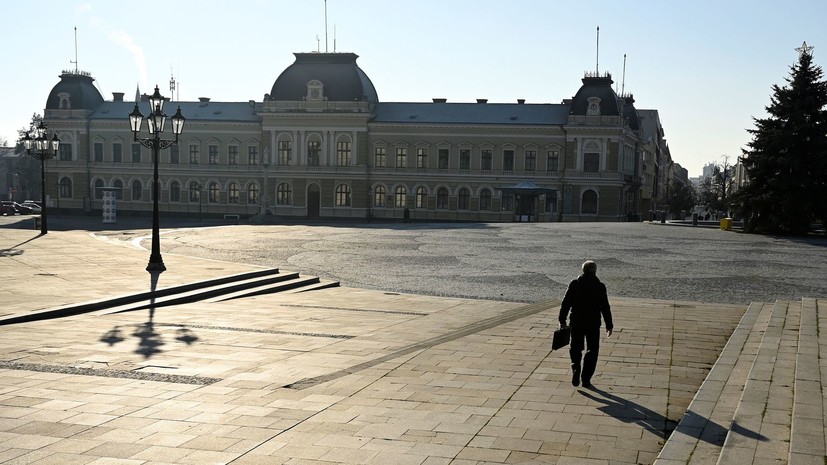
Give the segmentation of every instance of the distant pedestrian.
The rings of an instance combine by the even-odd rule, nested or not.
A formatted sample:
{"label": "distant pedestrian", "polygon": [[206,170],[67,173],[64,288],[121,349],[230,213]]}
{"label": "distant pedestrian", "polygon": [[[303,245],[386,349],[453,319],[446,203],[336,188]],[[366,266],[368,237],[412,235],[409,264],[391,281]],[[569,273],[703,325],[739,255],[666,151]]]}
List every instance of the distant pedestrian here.
{"label": "distant pedestrian", "polygon": [[[559,322],[562,328],[567,325],[567,318],[570,312],[571,339],[570,346],[570,353],[572,372],[572,384],[577,387],[582,382],[584,387],[591,387],[591,380],[596,368],[599,352],[601,325],[601,315],[606,324],[606,337],[610,337],[613,330],[612,316],[608,300],[606,287],[596,276],[597,264],[590,260],[582,264],[582,274],[570,283],[562,302],[559,314]],[[586,352],[583,358],[584,340]]]}

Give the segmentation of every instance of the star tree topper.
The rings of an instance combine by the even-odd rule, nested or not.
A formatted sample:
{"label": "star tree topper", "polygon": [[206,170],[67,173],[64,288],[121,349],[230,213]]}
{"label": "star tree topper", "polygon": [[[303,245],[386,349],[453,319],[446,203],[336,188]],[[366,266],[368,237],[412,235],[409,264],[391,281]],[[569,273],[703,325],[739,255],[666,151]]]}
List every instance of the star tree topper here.
{"label": "star tree topper", "polygon": [[801,58],[804,54],[812,56],[812,50],[815,48],[812,46],[808,46],[806,42],[807,41],[804,41],[801,47],[795,49],[795,51],[799,52],[799,58]]}

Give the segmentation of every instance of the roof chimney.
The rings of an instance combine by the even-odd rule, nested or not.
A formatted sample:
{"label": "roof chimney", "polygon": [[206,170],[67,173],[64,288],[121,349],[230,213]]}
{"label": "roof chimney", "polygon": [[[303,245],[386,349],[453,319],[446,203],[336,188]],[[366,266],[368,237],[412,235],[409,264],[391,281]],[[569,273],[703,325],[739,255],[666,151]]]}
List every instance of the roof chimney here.
{"label": "roof chimney", "polygon": [[199,97],[199,101],[204,103],[208,103],[210,100],[210,98],[208,97]]}
{"label": "roof chimney", "polygon": [[447,98],[433,98],[433,103],[445,103],[447,102]]}
{"label": "roof chimney", "polygon": [[517,99],[517,103],[521,105],[525,103],[525,99]]}
{"label": "roof chimney", "polygon": [[116,102],[123,102],[124,100],[124,93],[122,92],[114,92],[112,93],[113,97],[113,101]]}
{"label": "roof chimney", "polygon": [[482,104],[483,104],[487,103],[488,99],[476,99],[477,103]]}

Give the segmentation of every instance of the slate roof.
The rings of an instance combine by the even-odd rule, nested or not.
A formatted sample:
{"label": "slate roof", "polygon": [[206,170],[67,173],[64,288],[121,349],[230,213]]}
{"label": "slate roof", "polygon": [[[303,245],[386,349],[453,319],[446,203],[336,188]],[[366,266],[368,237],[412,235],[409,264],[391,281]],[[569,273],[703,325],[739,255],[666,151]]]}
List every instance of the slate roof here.
{"label": "slate roof", "polygon": [[283,101],[302,101],[307,95],[307,83],[313,80],[317,80],[323,83],[323,89],[324,97],[329,101],[366,101],[375,104],[378,100],[375,88],[371,81],[361,68],[356,63],[357,55],[353,53],[294,53],[296,61],[283,71],[272,86],[269,99]]}
{"label": "slate roof", "polygon": [[511,104],[489,103],[380,103],[375,106],[372,122],[381,123],[412,123],[457,124],[507,125],[565,125],[568,120],[569,106],[564,104]]}
{"label": "slate roof", "polygon": [[[168,116],[167,124],[171,123],[170,119],[175,113],[180,104],[182,114],[188,121],[210,121],[233,122],[246,122],[255,123],[260,121],[260,117],[256,115],[254,106],[247,102],[185,102],[169,101],[164,104],[164,111]],[[90,118],[94,120],[113,119],[123,118],[126,123],[128,120],[128,114],[134,110],[134,102],[120,101],[107,101],[100,104]],[[149,112],[149,102],[141,102],[138,109],[146,116]]]}
{"label": "slate roof", "polygon": [[80,109],[93,110],[104,101],[100,93],[93,83],[94,79],[88,73],[64,71],[60,76],[61,80],[55,85],[48,96],[45,109],[60,109],[60,94],[64,93],[69,95],[69,100],[72,110]]}

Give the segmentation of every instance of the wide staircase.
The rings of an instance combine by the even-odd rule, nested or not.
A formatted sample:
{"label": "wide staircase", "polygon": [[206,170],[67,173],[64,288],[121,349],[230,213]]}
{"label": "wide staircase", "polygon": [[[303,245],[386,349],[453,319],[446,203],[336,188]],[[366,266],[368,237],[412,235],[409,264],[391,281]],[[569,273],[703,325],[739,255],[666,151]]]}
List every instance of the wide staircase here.
{"label": "wide staircase", "polygon": [[751,304],[704,382],[690,404],[685,414],[659,454],[654,465],[748,464],[827,465],[827,452],[825,448],[827,408],[827,315],[827,299],[805,299],[796,302],[784,301]]}

